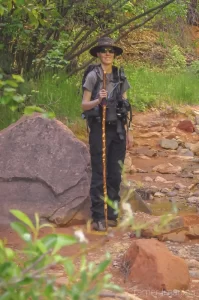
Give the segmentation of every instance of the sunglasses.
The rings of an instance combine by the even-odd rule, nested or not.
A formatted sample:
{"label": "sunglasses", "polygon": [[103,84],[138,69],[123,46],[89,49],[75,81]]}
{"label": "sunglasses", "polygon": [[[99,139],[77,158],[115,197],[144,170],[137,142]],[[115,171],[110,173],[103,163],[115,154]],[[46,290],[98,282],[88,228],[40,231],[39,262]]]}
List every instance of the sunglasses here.
{"label": "sunglasses", "polygon": [[98,51],[101,53],[109,53],[114,54],[115,52],[116,51],[112,48],[102,48]]}

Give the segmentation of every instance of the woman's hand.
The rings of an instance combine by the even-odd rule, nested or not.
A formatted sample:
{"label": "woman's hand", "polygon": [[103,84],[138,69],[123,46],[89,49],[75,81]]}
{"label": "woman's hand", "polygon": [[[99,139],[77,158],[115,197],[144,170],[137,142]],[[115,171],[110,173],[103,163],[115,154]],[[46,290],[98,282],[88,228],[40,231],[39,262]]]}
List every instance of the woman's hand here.
{"label": "woman's hand", "polygon": [[105,89],[101,89],[99,92],[99,96],[98,101],[99,99],[99,105],[105,97],[106,99],[108,95],[108,94],[106,90]]}

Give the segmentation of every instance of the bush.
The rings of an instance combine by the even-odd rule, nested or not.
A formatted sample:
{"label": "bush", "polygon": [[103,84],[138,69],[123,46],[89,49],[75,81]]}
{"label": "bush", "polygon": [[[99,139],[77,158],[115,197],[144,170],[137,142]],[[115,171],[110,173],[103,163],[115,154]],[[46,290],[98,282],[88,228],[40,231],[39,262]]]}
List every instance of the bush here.
{"label": "bush", "polygon": [[192,73],[199,75],[199,60],[197,60],[193,62],[192,63],[189,68],[189,71]]}
{"label": "bush", "polygon": [[184,55],[182,53],[180,49],[176,44],[170,51],[169,54],[168,58],[165,61],[165,65],[169,71],[176,70],[182,70],[186,68],[186,59]]}
{"label": "bush", "polygon": [[[107,254],[105,258],[97,266],[92,262],[87,262],[86,257],[87,249],[86,245],[88,241],[81,230],[74,231],[74,235],[58,234],[53,232],[43,237],[39,238],[40,229],[50,225],[48,224],[40,225],[38,215],[35,213],[35,226],[32,222],[25,214],[17,210],[12,210],[11,213],[21,221],[11,223],[11,227],[18,233],[25,245],[23,250],[16,252],[10,248],[7,248],[4,242],[0,240],[0,299],[5,300],[16,300],[39,299],[48,300],[55,299],[85,300],[98,299],[100,292],[104,289],[108,290],[121,291],[119,287],[110,282],[111,274],[103,274],[110,262],[110,256]],[[63,269],[66,277],[66,283],[61,285],[56,285],[56,277],[48,271],[53,268]],[[75,245],[78,244],[82,247],[71,257],[61,255],[59,251],[64,247]],[[76,269],[74,261],[78,256],[80,259],[80,266]]]}

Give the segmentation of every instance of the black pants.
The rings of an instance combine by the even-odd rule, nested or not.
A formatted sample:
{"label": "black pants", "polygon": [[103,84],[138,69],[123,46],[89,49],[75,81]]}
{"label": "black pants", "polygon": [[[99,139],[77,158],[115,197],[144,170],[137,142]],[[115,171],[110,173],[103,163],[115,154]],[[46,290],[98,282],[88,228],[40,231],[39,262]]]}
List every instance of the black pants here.
{"label": "black pants", "polygon": [[[103,177],[102,154],[102,127],[101,122],[93,122],[89,125],[90,129],[90,133],[89,138],[91,159],[92,173],[90,192],[92,207],[91,205],[92,216],[93,220],[97,221],[105,218],[104,213],[103,188]],[[124,162],[125,155],[126,149],[126,134],[124,126],[122,126],[123,134],[124,139],[122,141],[117,132],[117,126],[115,125],[106,124],[106,149],[107,171],[107,194],[110,200],[120,202],[119,190],[120,192],[121,174],[122,170],[119,162]],[[116,220],[117,216],[112,208],[108,205],[108,220]]]}

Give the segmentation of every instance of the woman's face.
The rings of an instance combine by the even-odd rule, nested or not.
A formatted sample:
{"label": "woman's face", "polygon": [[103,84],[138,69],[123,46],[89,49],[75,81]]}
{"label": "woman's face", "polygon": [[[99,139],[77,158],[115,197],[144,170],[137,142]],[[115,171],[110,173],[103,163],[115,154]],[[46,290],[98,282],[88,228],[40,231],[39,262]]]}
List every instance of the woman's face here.
{"label": "woman's face", "polygon": [[97,55],[100,60],[102,64],[107,65],[112,65],[113,63],[114,58],[115,56],[115,52],[113,48],[111,47],[102,47],[100,51],[97,54]]}

